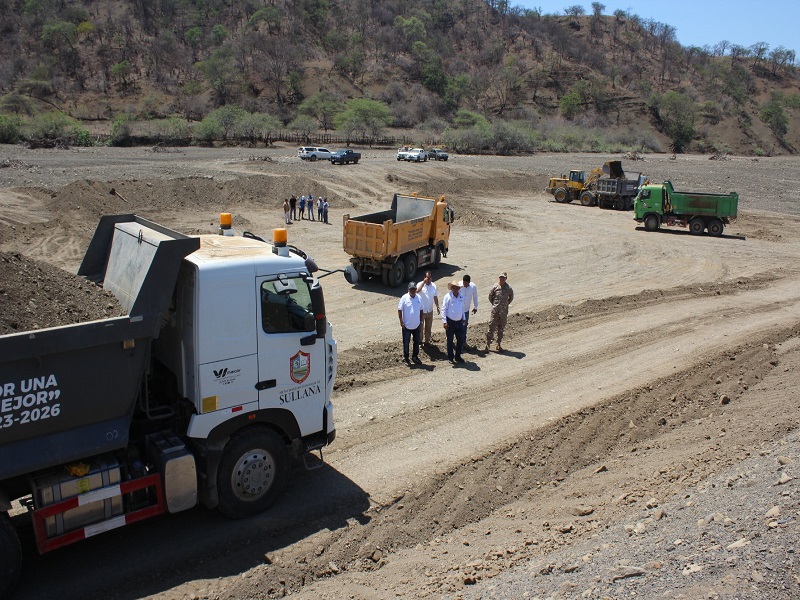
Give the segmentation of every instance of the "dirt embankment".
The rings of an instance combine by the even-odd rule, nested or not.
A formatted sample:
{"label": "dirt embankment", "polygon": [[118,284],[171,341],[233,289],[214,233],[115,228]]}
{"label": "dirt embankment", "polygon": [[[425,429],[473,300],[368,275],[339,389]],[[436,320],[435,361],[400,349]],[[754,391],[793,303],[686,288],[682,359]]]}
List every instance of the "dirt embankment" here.
{"label": "dirt embankment", "polygon": [[[340,349],[335,403],[338,439],[325,453],[327,467],[310,473],[297,466],[293,485],[271,512],[234,524],[203,508],[122,529],[42,557],[28,556],[19,598],[237,598],[296,596],[305,598],[662,596],[787,598],[798,595],[797,541],[800,519],[798,411],[800,308],[800,204],[787,195],[763,194],[770,181],[798,182],[798,160],[686,157],[657,156],[626,166],[681,189],[740,192],[741,215],[720,238],[690,236],[684,229],[643,232],[627,213],[553,203],[543,192],[548,175],[597,166],[612,157],[585,155],[505,158],[454,156],[446,164],[399,164],[391,153],[366,150],[363,162],[346,168],[298,161],[291,148],[263,151],[271,160],[250,160],[246,152],[185,150],[166,157],[135,149],[66,153],[19,151],[12,157],[28,167],[0,171],[0,249],[75,269],[100,213],[135,212],[184,232],[213,231],[218,211],[233,211],[235,228],[262,233],[282,224],[282,197],[309,192],[331,197],[331,225],[299,221],[290,226],[290,241],[308,251],[327,269],[347,264],[341,248],[340,216],[385,209],[393,191],[447,196],[461,217],[454,226],[450,252],[433,278],[440,285],[467,272],[479,286],[481,306],[470,322],[469,342],[477,345],[486,329],[486,293],[503,269],[515,291],[504,353],[468,351],[466,365],[454,368],[445,361],[441,328],[419,368],[402,365],[396,318],[398,293],[373,282],[351,286],[338,275],[323,278],[327,308]],[[107,564],[87,584],[86,565]]]}

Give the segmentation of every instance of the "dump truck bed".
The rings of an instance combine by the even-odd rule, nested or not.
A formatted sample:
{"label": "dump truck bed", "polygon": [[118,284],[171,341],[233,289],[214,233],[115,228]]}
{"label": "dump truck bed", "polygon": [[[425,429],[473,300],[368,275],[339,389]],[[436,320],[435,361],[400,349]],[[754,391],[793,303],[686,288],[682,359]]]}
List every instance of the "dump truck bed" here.
{"label": "dump truck bed", "polygon": [[734,192],[723,194],[699,192],[686,192],[676,191],[665,182],[670,211],[677,213],[710,216],[714,216],[722,218],[736,219],[738,210],[738,193]]}
{"label": "dump truck bed", "polygon": [[344,223],[343,240],[343,249],[352,256],[383,260],[388,257],[398,256],[426,245],[432,234],[436,201],[432,199],[394,194],[392,209],[346,219]]}
{"label": "dump truck bed", "polygon": [[169,308],[174,284],[182,259],[199,247],[199,240],[174,232],[133,215],[120,215],[101,219],[78,274],[86,277],[113,292],[127,312],[127,316],[0,336],[0,480],[101,453],[126,447],[128,432],[150,354],[150,344]]}

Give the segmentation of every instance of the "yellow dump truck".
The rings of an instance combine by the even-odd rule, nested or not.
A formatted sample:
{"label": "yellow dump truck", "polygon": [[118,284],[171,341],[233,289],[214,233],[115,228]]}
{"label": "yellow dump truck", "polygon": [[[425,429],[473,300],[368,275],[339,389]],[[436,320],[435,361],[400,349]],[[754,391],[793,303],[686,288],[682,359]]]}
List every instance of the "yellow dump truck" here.
{"label": "yellow dump truck", "polygon": [[344,270],[347,281],[353,284],[374,277],[380,277],[385,285],[397,287],[404,281],[412,281],[420,267],[429,266],[436,268],[448,251],[450,227],[454,219],[454,211],[448,205],[443,196],[438,199],[411,195],[394,194],[391,209],[352,218],[349,214],[343,216],[343,250],[352,257],[349,266]]}

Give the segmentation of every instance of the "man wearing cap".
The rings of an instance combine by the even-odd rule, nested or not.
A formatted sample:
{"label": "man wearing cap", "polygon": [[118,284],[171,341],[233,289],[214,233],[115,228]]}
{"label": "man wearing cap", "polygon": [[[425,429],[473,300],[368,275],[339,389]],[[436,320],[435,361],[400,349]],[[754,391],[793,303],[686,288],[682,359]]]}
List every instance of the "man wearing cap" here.
{"label": "man wearing cap", "polygon": [[[442,305],[441,314],[444,327],[446,332],[448,360],[452,363],[461,363],[465,362],[461,355],[463,350],[465,329],[464,326],[464,316],[463,299],[460,295],[460,282],[454,281],[449,284],[450,291],[445,297]],[[455,338],[455,348],[454,345],[454,336]]]}
{"label": "man wearing cap", "polygon": [[491,309],[489,327],[486,336],[486,345],[485,350],[488,351],[495,335],[495,330],[497,333],[497,341],[496,350],[501,353],[503,349],[501,345],[505,327],[507,322],[508,308],[514,297],[513,289],[507,283],[507,273],[503,272],[499,274],[498,283],[493,286],[489,293],[488,299],[492,307]]}
{"label": "man wearing cap", "polygon": [[413,336],[413,348],[412,359],[414,363],[421,364],[419,357],[421,315],[423,310],[422,302],[417,293],[417,285],[413,282],[409,282],[408,287],[408,292],[401,297],[398,306],[398,315],[402,330],[404,362],[410,366],[409,355],[409,345],[411,337]]}

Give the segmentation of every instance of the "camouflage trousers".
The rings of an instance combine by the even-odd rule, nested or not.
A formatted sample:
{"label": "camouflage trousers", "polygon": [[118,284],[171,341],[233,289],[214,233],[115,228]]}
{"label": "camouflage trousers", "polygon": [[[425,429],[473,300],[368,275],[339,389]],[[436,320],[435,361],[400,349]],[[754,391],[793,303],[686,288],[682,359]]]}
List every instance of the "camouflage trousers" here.
{"label": "camouflage trousers", "polygon": [[487,344],[491,344],[496,334],[498,345],[501,344],[507,322],[507,311],[497,311],[499,312],[491,311],[489,326],[486,336]]}

